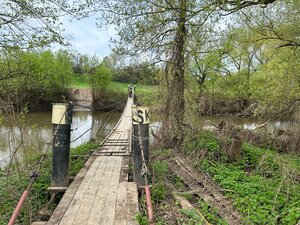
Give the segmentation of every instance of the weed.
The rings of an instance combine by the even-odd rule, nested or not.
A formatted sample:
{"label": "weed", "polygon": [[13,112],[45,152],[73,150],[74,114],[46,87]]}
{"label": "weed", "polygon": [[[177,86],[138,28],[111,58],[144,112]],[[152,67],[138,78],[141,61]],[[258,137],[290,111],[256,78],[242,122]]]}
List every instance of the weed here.
{"label": "weed", "polygon": [[[11,173],[7,181],[4,173],[0,173],[0,224],[7,224],[12,213],[22,193],[27,186],[28,182],[28,170],[26,169],[28,166],[34,168],[35,165],[39,158],[38,156],[33,156],[25,162],[23,164],[24,169],[21,174],[18,174],[16,170],[11,171]],[[42,166],[38,178],[34,184],[29,196],[18,217],[17,223],[22,224],[30,224],[31,220],[36,219],[37,213],[48,201],[49,196],[48,195],[47,189],[50,185],[51,179],[51,153]],[[79,171],[84,163],[86,157],[79,157],[82,156],[88,155],[91,150],[96,148],[98,144],[92,143],[88,143],[77,147],[78,148],[71,149],[70,155],[80,156],[75,159],[70,158],[70,175],[76,175]],[[53,209],[56,206],[52,206]]]}
{"label": "weed", "polygon": [[[216,159],[216,154],[206,154],[203,160],[200,162],[193,159],[198,168],[209,173],[221,188],[228,190],[225,194],[232,199],[237,208],[245,218],[247,224],[296,224],[300,217],[300,194],[299,192],[300,186],[299,182],[296,182],[299,176],[300,166],[300,160],[299,156],[295,156],[279,154],[272,150],[255,147],[245,143],[242,148],[243,155],[239,161],[232,163],[226,162],[226,157],[221,150],[216,149],[218,141],[206,135],[199,135],[198,139],[193,140],[186,152],[197,151],[200,147],[205,148],[210,152],[218,152],[221,157]],[[207,144],[212,142],[216,144]]]}

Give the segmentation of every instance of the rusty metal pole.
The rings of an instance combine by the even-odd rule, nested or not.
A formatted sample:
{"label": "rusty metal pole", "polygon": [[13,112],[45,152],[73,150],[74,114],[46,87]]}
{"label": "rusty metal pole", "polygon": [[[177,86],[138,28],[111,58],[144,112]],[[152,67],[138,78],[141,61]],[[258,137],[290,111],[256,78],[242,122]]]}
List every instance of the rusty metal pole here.
{"label": "rusty metal pole", "polygon": [[51,187],[67,187],[69,184],[69,163],[70,141],[70,137],[72,118],[73,105],[69,103],[54,103],[53,106],[52,118],[53,128],[53,133],[52,156],[52,174]]}

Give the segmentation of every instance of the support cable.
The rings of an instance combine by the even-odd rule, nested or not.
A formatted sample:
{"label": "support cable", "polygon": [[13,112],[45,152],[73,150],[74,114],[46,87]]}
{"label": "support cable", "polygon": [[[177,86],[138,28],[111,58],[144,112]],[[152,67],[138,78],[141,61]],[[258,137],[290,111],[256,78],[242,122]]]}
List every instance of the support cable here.
{"label": "support cable", "polygon": [[[115,112],[114,113],[110,115],[108,114],[106,118],[105,117],[104,122],[97,123],[93,125],[88,129],[85,131],[78,137],[71,141],[69,142],[72,143],[76,141],[86,134],[86,133],[92,129],[96,126],[100,124],[101,124],[100,128],[98,129],[97,134],[98,134],[101,129],[105,129],[105,128],[111,120]],[[103,127],[103,125],[105,121],[105,125]],[[107,119],[108,117],[108,121]]]}
{"label": "support cable", "polygon": [[149,170],[147,166],[144,154],[144,148],[143,144],[141,130],[140,123],[138,120],[138,137],[140,152],[141,150],[142,166],[141,173],[144,178],[145,184],[146,201],[147,205],[147,210],[149,223],[150,225],[154,225],[154,220],[152,204],[151,199],[151,195],[150,188],[148,182],[148,176],[150,175]]}
{"label": "support cable", "polygon": [[104,106],[102,107],[95,107],[95,108],[82,105],[81,105],[77,103],[76,103],[73,105],[79,106],[83,108],[84,108],[92,110],[99,110],[106,109],[121,103],[125,101],[123,100],[121,100],[121,101],[113,103],[114,104]]}

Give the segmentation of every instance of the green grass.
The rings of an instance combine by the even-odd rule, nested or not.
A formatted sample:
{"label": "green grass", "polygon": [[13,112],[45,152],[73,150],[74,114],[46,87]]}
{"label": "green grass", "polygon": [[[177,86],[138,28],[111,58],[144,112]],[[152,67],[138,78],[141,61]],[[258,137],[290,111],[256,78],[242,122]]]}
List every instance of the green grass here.
{"label": "green grass", "polygon": [[83,76],[73,76],[71,80],[71,82],[70,87],[73,88],[90,88],[90,84],[87,78]]}
{"label": "green grass", "polygon": [[[128,92],[128,87],[129,83],[123,83],[112,81],[111,81],[108,87],[108,89],[109,89],[126,93]],[[157,87],[155,86],[143,85],[139,84],[135,84],[135,88],[136,94],[145,94],[153,92]]]}
{"label": "green grass", "polygon": [[[91,87],[88,79],[84,76],[73,76],[71,80],[70,88],[89,88]],[[111,90],[120,92],[125,93],[127,93],[129,83],[124,83],[113,81],[111,81],[108,86],[108,89]],[[156,86],[144,85],[139,84],[135,84],[136,93],[143,94],[147,94],[152,92],[156,90],[157,88]]]}

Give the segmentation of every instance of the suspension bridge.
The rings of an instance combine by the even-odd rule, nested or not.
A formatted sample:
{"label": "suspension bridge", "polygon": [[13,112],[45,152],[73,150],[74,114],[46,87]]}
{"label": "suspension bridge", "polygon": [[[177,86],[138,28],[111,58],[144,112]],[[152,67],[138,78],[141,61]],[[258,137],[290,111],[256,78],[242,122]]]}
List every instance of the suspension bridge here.
{"label": "suspension bridge", "polygon": [[58,225],[93,224],[97,224],[110,225],[108,224],[122,225],[137,224],[135,217],[138,212],[138,197],[137,184],[133,182],[128,182],[128,174],[129,158],[131,150],[131,131],[132,123],[131,108],[133,104],[133,99],[129,98],[119,121],[97,150],[93,153],[84,166],[77,175],[74,180],[68,188],[63,197],[50,218],[47,222],[35,222],[34,225],[40,224],[49,225],[60,224]]}

